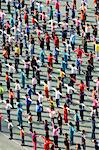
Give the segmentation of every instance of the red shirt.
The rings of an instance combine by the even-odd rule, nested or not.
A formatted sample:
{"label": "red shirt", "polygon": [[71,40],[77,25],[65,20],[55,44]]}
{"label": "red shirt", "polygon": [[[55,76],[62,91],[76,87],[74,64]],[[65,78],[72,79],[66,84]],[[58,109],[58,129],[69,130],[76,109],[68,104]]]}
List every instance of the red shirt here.
{"label": "red shirt", "polygon": [[32,24],[36,24],[34,23],[36,22],[34,18],[32,18]]}
{"label": "red shirt", "polygon": [[46,42],[47,43],[49,43],[51,38],[49,37],[51,36],[47,35],[45,36]]}
{"label": "red shirt", "polygon": [[78,48],[75,50],[73,51],[78,53],[76,54],[81,58],[83,53],[85,52],[81,49],[79,48]]}
{"label": "red shirt", "polygon": [[54,39],[54,43],[56,47],[59,47],[59,38],[55,36]]}
{"label": "red shirt", "polygon": [[55,7],[55,9],[59,10],[59,2],[56,2]]}
{"label": "red shirt", "polygon": [[80,91],[83,92],[84,92],[85,86],[84,84],[80,84],[79,87],[80,87]]}
{"label": "red shirt", "polygon": [[53,60],[53,56],[48,56],[48,62],[52,64]]}

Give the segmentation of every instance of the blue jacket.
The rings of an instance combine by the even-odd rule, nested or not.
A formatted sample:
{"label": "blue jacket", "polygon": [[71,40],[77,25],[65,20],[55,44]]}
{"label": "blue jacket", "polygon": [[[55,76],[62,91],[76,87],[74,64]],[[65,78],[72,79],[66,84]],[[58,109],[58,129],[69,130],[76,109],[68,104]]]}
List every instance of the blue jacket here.
{"label": "blue jacket", "polygon": [[75,35],[72,34],[70,37],[70,41],[72,44],[76,44],[75,43],[76,38]]}
{"label": "blue jacket", "polygon": [[26,98],[25,101],[26,101],[26,105],[31,105],[31,100],[30,102],[29,98]]}
{"label": "blue jacket", "polygon": [[42,107],[40,105],[36,105],[36,112],[42,112]]}

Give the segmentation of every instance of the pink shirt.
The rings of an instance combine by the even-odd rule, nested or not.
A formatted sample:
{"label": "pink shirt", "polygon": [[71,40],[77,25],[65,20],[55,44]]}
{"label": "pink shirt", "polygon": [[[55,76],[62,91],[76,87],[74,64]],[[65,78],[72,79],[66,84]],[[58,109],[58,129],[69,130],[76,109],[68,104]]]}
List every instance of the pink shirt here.
{"label": "pink shirt", "polygon": [[99,103],[95,98],[93,101],[93,107],[97,107],[97,106]]}
{"label": "pink shirt", "polygon": [[54,123],[52,123],[53,132],[53,136],[58,136],[58,133],[59,127],[55,129],[54,127]]}

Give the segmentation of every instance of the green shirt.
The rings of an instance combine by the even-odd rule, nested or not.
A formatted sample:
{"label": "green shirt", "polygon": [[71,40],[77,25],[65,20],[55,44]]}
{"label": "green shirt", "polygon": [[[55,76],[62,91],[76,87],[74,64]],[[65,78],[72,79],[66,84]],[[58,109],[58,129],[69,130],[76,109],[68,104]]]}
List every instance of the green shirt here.
{"label": "green shirt", "polygon": [[2,86],[0,86],[0,95],[4,93],[4,90]]}

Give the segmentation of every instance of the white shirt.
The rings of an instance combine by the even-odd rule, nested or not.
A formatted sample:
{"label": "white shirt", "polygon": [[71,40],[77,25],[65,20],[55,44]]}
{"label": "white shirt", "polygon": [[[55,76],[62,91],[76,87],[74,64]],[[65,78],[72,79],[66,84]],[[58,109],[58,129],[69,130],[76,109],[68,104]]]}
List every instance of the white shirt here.
{"label": "white shirt", "polygon": [[21,88],[19,83],[15,83],[15,91],[22,89]]}
{"label": "white shirt", "polygon": [[52,83],[51,81],[46,82],[48,83],[48,88],[50,92],[52,85],[51,87]]}
{"label": "white shirt", "polygon": [[74,67],[70,65],[69,65],[71,69],[71,74],[77,74],[77,69],[74,65]]}
{"label": "white shirt", "polygon": [[6,110],[11,110],[12,106],[10,103],[7,103],[6,106]]}
{"label": "white shirt", "polygon": [[55,99],[60,99],[60,95],[62,95],[60,92],[56,90],[55,93]]}
{"label": "white shirt", "polygon": [[75,91],[76,91],[72,86],[68,86],[66,83],[65,85],[67,88],[67,92],[68,94],[72,94],[74,90]]}
{"label": "white shirt", "polygon": [[36,78],[32,78],[32,85],[36,85],[37,83],[37,82]]}
{"label": "white shirt", "polygon": [[38,99],[39,103],[41,103],[43,98],[43,95],[42,94],[38,94]]}
{"label": "white shirt", "polygon": [[14,73],[15,72],[15,68],[11,65],[11,66],[8,64],[5,65],[9,67],[9,71],[8,69],[9,73]]}
{"label": "white shirt", "polygon": [[10,122],[8,122],[8,129],[10,129],[10,126],[13,127],[13,124]]}

